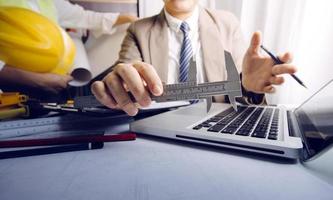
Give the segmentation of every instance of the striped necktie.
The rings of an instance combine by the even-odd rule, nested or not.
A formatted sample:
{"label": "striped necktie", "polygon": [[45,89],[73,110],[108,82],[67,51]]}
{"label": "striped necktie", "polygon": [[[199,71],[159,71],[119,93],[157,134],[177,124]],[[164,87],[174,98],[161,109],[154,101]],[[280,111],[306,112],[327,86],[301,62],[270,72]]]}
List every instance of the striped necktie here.
{"label": "striped necktie", "polygon": [[188,75],[190,63],[190,58],[191,60],[193,56],[193,52],[190,38],[189,37],[189,33],[190,29],[188,24],[185,22],[183,22],[180,27],[180,30],[183,32],[184,36],[182,46],[181,45],[180,60],[179,78],[179,82],[186,82],[188,78]]}
{"label": "striped necktie", "polygon": [[[189,37],[189,33],[190,29],[188,24],[185,22],[184,21],[181,25],[180,29],[183,33],[184,34],[183,43],[181,48],[180,57],[180,63],[179,78],[179,82],[185,82],[189,79],[188,78],[190,63],[190,58],[191,60],[193,56],[193,52],[190,38]],[[198,100],[191,100],[190,103],[193,104],[197,103],[200,101]]]}

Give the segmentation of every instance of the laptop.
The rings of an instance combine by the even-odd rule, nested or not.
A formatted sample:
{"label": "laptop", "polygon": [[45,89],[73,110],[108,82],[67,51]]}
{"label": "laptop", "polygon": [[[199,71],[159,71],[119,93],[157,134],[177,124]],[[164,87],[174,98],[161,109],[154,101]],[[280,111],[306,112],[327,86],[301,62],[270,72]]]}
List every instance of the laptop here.
{"label": "laptop", "polygon": [[191,142],[258,153],[293,159],[298,159],[307,160],[319,155],[327,149],[331,147],[333,143],[333,106],[332,102],[333,94],[333,80],[328,83],[296,109],[290,110],[283,106],[247,106],[239,105],[236,113],[230,104],[218,103],[213,103],[211,110],[207,114],[205,102],[192,105],[133,122],[130,124],[130,128],[133,132]]}

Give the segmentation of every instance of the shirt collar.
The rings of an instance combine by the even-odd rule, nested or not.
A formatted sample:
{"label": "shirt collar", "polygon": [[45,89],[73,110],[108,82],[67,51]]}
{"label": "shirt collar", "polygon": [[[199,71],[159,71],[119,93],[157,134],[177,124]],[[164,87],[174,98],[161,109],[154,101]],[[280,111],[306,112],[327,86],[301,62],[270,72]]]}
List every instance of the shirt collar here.
{"label": "shirt collar", "polygon": [[[180,27],[183,21],[172,16],[167,12],[165,8],[164,7],[164,11],[166,18],[167,22],[169,26],[173,31],[178,32],[180,31]],[[199,10],[198,6],[196,6],[191,16],[186,19],[185,22],[187,22],[189,26],[191,31],[196,30],[198,29],[199,15]]]}

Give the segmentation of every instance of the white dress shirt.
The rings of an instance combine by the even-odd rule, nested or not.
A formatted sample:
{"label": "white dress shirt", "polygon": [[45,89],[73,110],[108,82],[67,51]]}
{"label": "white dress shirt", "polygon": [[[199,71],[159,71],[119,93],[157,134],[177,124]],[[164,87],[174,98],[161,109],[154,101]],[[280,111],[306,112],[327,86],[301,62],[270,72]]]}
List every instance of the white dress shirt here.
{"label": "white dress shirt", "polygon": [[40,12],[40,8],[39,8],[37,0],[27,0],[27,2],[31,9],[36,12]]}
{"label": "white dress shirt", "polygon": [[75,5],[67,1],[63,0],[54,0],[58,13],[59,23],[62,27],[66,28],[83,29],[87,29],[91,31],[95,37],[97,37],[103,34],[110,34],[114,32],[113,26],[115,23],[120,13],[104,13],[85,10],[79,5]]}
{"label": "white dress shirt", "polygon": [[[85,10],[85,9],[78,5],[70,3],[66,0],[54,0],[54,2],[57,12],[58,21],[60,26],[64,28],[67,28],[83,30],[87,30],[87,29],[91,31],[95,37],[97,37],[103,34],[112,34],[114,31],[113,26],[117,19],[120,13],[103,13]],[[39,8],[37,0],[28,0],[28,3],[32,10],[39,12]]]}
{"label": "white dress shirt", "polygon": [[0,60],[0,72],[2,70],[5,64],[4,62]]}
{"label": "white dress shirt", "polygon": [[[167,22],[169,26],[168,31],[168,41],[169,49],[168,62],[169,60],[168,69],[168,75],[167,84],[173,84],[179,82],[179,73],[180,63],[179,65],[180,58],[180,54],[184,36],[182,30],[181,32],[180,27],[183,21],[180,20],[172,16],[165,10],[164,10]],[[189,35],[191,41],[194,58],[196,62],[197,68],[197,79],[198,83],[202,83],[207,81],[206,74],[204,69],[203,60],[200,37],[199,32],[199,9],[200,8],[196,7],[191,16],[184,21],[188,23],[190,28]]]}

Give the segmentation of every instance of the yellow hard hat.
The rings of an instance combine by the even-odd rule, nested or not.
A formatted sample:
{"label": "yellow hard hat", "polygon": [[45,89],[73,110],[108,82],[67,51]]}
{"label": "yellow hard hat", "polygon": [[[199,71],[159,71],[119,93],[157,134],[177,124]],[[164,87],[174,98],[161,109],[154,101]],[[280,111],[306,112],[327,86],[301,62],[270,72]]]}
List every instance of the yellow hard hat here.
{"label": "yellow hard hat", "polygon": [[49,72],[63,75],[69,72],[73,64],[75,55],[75,46],[73,42],[66,32],[53,22],[47,18],[37,13],[27,9],[15,7],[0,7],[0,60],[11,66],[25,70],[34,72],[45,73]]}

